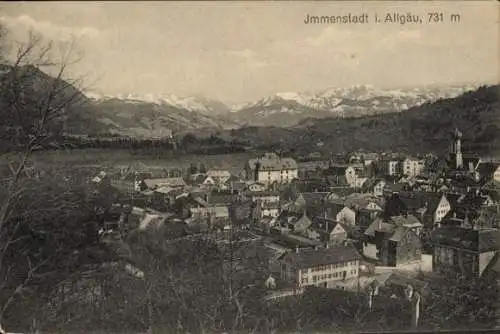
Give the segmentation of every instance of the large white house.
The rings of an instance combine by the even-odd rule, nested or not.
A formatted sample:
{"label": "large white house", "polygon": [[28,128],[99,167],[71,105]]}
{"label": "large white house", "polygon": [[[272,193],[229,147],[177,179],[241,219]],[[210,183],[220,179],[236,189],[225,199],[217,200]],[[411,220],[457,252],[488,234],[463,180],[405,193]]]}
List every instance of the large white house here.
{"label": "large white house", "polygon": [[289,183],[298,177],[298,166],[295,160],[291,158],[283,158],[273,153],[267,153],[256,159],[250,159],[247,163],[245,167],[246,176],[247,180],[263,183],[267,185],[274,183]]}
{"label": "large white house", "polygon": [[412,176],[417,176],[421,173],[423,172],[425,166],[424,164],[424,160],[410,157],[406,157],[406,158],[402,160],[400,165],[401,169],[401,171],[400,171],[402,175]]}
{"label": "large white house", "polygon": [[333,282],[358,277],[359,273],[359,261],[361,258],[355,249],[349,246],[339,245],[317,250],[309,249],[298,249],[284,254],[279,260],[281,267],[281,279],[291,283],[295,283],[297,287],[311,286],[326,287],[330,287]]}

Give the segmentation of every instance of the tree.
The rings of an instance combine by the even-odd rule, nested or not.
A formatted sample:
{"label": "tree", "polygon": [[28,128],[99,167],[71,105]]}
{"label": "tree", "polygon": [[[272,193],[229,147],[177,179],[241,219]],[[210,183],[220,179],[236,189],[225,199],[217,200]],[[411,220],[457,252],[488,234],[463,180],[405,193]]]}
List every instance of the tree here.
{"label": "tree", "polygon": [[[6,333],[2,326],[6,316],[19,297],[30,291],[42,292],[66,274],[77,269],[81,264],[89,259],[91,250],[97,243],[97,230],[91,219],[91,211],[87,205],[85,189],[76,188],[61,177],[40,179],[28,172],[28,165],[34,151],[53,139],[62,132],[64,122],[72,110],[83,101],[83,94],[74,86],[78,82],[65,79],[66,68],[73,63],[74,43],[63,45],[58,48],[51,42],[46,42],[40,37],[30,33],[26,42],[19,44],[12,57],[4,47],[4,42],[8,36],[6,29],[0,29],[1,50],[0,101],[0,129],[2,146],[11,149],[3,154],[4,160],[9,161],[9,172],[2,181],[5,186],[0,194],[0,276],[2,280],[0,287],[0,333]],[[56,74],[48,76],[44,71]]]}

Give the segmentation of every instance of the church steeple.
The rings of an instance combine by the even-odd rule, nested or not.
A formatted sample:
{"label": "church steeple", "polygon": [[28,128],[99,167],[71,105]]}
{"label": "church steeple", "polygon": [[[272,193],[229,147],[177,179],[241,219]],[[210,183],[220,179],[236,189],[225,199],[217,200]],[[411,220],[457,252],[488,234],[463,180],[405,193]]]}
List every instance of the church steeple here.
{"label": "church steeple", "polygon": [[454,163],[456,169],[459,169],[463,167],[463,158],[461,150],[461,148],[462,132],[457,128],[456,128],[453,134],[453,140],[450,155],[452,163]]}

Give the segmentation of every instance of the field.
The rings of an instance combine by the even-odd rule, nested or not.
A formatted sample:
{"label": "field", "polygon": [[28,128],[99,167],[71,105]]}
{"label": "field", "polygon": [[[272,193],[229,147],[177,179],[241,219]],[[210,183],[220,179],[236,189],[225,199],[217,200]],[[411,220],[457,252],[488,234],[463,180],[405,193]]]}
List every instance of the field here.
{"label": "field", "polygon": [[62,167],[75,167],[73,168],[86,167],[92,168],[99,167],[117,169],[136,164],[144,165],[151,169],[162,169],[179,168],[186,169],[192,164],[204,164],[207,169],[226,169],[238,175],[242,171],[247,160],[254,156],[254,153],[239,153],[219,155],[185,155],[181,157],[162,156],[158,157],[143,155],[136,155],[127,150],[105,149],[78,149],[76,150],[35,152],[32,159],[37,166],[53,168]]}

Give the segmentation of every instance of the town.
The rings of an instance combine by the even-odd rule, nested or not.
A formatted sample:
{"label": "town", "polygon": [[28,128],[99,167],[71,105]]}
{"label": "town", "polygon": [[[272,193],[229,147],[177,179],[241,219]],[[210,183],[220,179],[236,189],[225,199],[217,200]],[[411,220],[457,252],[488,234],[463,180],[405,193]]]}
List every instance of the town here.
{"label": "town", "polygon": [[454,273],[470,279],[488,276],[498,279],[500,204],[500,163],[484,160],[461,152],[462,133],[457,129],[450,137],[450,150],[448,156],[407,156],[358,152],[334,159],[298,163],[294,159],[268,152],[249,160],[238,175],[225,170],[211,170],[202,165],[193,165],[186,171],[170,170],[163,175],[155,175],[132,167],[113,174],[103,171],[90,180],[100,189],[110,188],[115,202],[102,220],[101,234],[110,238],[126,238],[128,231],[163,228],[170,238],[187,238],[193,235],[200,235],[221,243],[232,241],[253,243],[264,249],[267,257],[266,294],[264,298],[269,302],[300,294],[309,287],[347,291],[368,291],[372,297],[384,290],[393,297],[413,300],[414,325],[418,325],[419,299],[434,278]]}
{"label": "town", "polygon": [[360,10],[340,2],[288,3],[156,2],[116,3],[3,2],[0,23],[0,334],[105,334],[236,334],[406,332],[476,331],[500,329],[500,159],[500,87],[498,79],[498,47],[490,41],[498,38],[498,3],[435,5],[371,3]]}

